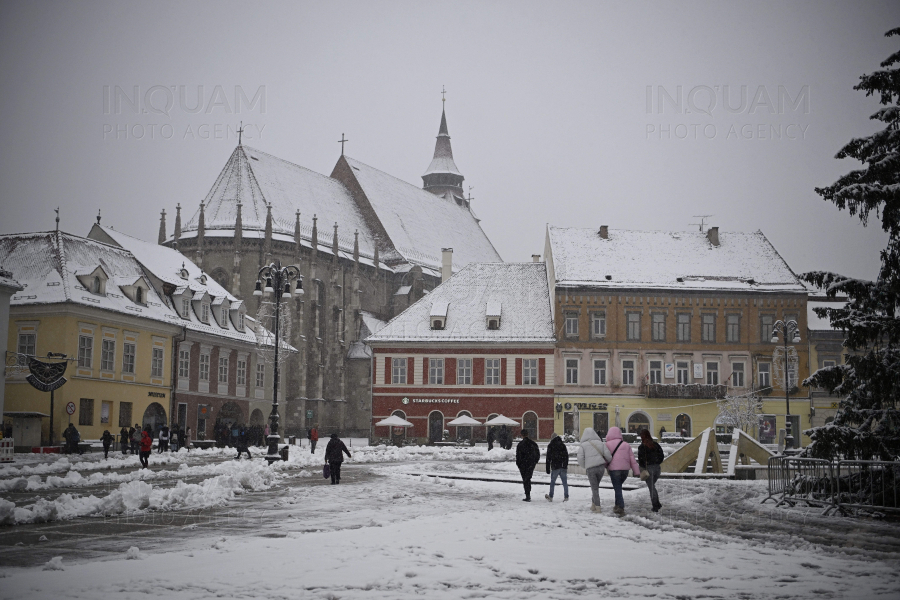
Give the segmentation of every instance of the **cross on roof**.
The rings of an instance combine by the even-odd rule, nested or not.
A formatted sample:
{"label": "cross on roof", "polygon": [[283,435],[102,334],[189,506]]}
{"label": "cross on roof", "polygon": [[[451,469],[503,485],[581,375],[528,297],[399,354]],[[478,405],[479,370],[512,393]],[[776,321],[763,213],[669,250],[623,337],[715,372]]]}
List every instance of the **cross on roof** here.
{"label": "cross on roof", "polygon": [[341,156],[345,155],[344,154],[344,143],[350,140],[345,139],[344,133],[342,133],[342,139],[338,141],[340,142],[342,146],[341,152]]}
{"label": "cross on roof", "polygon": [[241,145],[242,133],[243,131],[242,122],[241,120],[239,129],[237,130],[239,137],[239,146]]}
{"label": "cross on roof", "polygon": [[445,103],[446,99],[445,100],[445,95],[446,91],[443,85],[442,86],[442,103]]}

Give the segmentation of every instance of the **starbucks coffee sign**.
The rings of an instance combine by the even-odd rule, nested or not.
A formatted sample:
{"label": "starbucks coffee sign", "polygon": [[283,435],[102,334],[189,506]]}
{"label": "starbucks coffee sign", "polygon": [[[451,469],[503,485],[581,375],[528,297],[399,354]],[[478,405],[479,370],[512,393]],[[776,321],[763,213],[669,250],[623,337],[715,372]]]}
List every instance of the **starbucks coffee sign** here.
{"label": "starbucks coffee sign", "polygon": [[460,399],[446,398],[415,398],[411,399],[407,397],[405,397],[400,401],[404,404],[417,403],[424,403],[428,404],[430,403],[447,404],[458,404]]}

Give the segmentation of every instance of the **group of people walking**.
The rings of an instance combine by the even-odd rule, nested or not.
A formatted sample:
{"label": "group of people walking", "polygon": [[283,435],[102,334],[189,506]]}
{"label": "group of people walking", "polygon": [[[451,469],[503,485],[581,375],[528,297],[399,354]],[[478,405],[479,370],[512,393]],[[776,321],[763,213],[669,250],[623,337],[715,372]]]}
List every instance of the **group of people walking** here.
{"label": "group of people walking", "polygon": [[512,433],[506,425],[502,425],[499,430],[495,427],[489,427],[487,435],[488,451],[492,450],[495,442],[503,449],[510,450],[512,447],[513,437]]}
{"label": "group of people walking", "polygon": [[[656,483],[660,476],[664,453],[648,430],[640,430],[641,444],[638,449],[637,461],[630,446],[624,441],[620,427],[611,427],[603,441],[593,428],[585,428],[577,452],[578,466],[584,468],[592,491],[591,511],[599,513],[601,509],[598,485],[607,471],[615,493],[614,515],[622,516],[626,513],[622,489],[630,471],[635,474],[640,473],[640,478],[648,483],[653,513],[661,509]],[[557,478],[561,481],[564,492],[564,502],[569,499],[567,472],[569,457],[568,450],[560,437],[555,433],[546,451],[546,469],[551,478],[549,493],[544,495],[546,500],[553,501]],[[528,430],[521,430],[522,439],[516,448],[516,463],[521,473],[525,495],[524,501],[531,502],[531,480],[534,469],[540,459],[540,451],[536,443],[530,439]]]}

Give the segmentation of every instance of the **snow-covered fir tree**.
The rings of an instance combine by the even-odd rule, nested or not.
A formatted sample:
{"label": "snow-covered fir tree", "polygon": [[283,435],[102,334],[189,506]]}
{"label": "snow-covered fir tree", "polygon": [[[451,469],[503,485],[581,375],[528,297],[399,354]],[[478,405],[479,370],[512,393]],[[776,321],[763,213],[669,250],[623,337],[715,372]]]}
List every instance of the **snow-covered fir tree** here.
{"label": "snow-covered fir tree", "polygon": [[[900,67],[900,52],[895,52],[880,64],[883,69],[863,76],[855,89],[877,97],[883,106],[870,117],[887,125],[871,136],[853,139],[838,152],[836,158],[855,158],[864,166],[845,174],[831,186],[815,189],[823,198],[859,217],[865,226],[872,215],[881,220],[882,227],[889,235],[888,245],[881,253],[881,265],[876,281],[865,281],[827,272],[809,272],[801,277],[824,289],[829,297],[846,296],[849,302],[842,308],[814,308],[819,317],[829,317],[833,327],[843,330],[846,336],[844,343],[847,353],[844,364],[816,371],[803,384],[823,387],[843,397],[834,423],[811,430],[812,443],[806,452],[813,457],[897,460],[900,455],[900,412],[897,408],[900,397]],[[900,27],[886,32],[887,37],[900,35]]]}

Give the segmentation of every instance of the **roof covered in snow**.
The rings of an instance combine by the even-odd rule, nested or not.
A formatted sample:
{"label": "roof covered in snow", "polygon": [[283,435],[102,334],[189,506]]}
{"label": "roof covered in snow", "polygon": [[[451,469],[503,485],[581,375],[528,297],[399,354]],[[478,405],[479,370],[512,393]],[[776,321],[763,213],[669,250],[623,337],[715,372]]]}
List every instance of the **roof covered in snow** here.
{"label": "roof covered in snow", "polygon": [[[472,263],[433,290],[387,324],[383,329],[366,339],[367,343],[382,345],[399,342],[502,342],[554,344],[555,340],[545,264],[541,263]],[[502,316],[498,330],[488,330],[486,315],[488,306],[502,305]],[[437,304],[446,305],[446,318],[443,329],[431,329],[432,307]]]}
{"label": "roof covered in snow", "polygon": [[805,287],[762,233],[718,232],[719,246],[714,245],[704,232],[637,231],[608,229],[608,238],[601,237],[597,229],[550,227],[547,231],[556,283],[560,287],[631,288],[659,288],[689,290],[712,290],[806,292]]}

